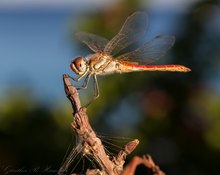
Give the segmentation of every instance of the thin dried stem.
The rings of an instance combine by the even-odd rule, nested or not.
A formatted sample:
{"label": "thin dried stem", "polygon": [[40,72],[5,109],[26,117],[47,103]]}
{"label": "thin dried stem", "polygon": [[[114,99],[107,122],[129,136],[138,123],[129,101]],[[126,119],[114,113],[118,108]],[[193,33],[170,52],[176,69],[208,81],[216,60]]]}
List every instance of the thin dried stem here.
{"label": "thin dried stem", "polygon": [[[69,79],[67,75],[63,75],[64,88],[68,99],[69,99],[72,105],[73,111],[73,121],[71,125],[80,139],[80,144],[84,148],[80,149],[83,155],[88,155],[93,158],[94,161],[99,165],[100,169],[91,169],[93,170],[88,169],[86,172],[87,175],[95,175],[99,174],[106,175],[118,175],[122,174],[123,170],[123,166],[125,161],[126,156],[132,152],[135,149],[139,142],[137,139],[128,143],[125,145],[123,150],[119,151],[118,155],[112,158],[112,160],[111,160],[106,152],[101,140],[96,134],[92,128],[89,122],[85,107],[81,107],[81,105],[79,97],[77,90],[72,84]],[[65,161],[64,161],[65,169],[62,165],[61,167],[58,174],[65,174],[64,172],[68,167]],[[69,161],[71,158],[68,156],[66,160]]]}
{"label": "thin dried stem", "polygon": [[130,162],[124,169],[124,170],[121,175],[134,175],[135,173],[135,171],[138,165],[142,164],[146,166],[147,168],[151,170],[151,175],[165,175],[165,173],[164,172],[160,170],[160,167],[156,165],[150,155],[145,156],[145,154],[142,158],[137,156],[133,157],[133,158]]}

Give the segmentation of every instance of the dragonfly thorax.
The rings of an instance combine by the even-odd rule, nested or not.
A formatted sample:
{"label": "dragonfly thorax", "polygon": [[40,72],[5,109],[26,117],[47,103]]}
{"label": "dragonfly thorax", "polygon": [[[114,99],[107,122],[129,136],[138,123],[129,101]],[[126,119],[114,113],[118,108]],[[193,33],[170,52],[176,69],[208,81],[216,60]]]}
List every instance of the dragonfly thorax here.
{"label": "dragonfly thorax", "polygon": [[80,75],[82,75],[87,69],[87,63],[83,57],[76,57],[72,62],[71,60],[70,66],[72,71],[77,74]]}

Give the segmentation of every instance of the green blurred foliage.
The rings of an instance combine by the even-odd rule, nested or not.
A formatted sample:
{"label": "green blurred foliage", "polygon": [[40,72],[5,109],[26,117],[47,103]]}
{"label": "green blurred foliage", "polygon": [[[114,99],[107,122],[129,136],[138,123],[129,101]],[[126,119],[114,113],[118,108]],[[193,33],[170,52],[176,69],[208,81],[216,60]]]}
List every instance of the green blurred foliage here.
{"label": "green blurred foliage", "polygon": [[[1,101],[0,116],[0,163],[1,164],[0,169],[1,174],[11,174],[15,170],[21,169],[21,171],[28,171],[28,175],[32,171],[36,170],[37,174],[41,172],[47,172],[44,170],[48,167],[48,171],[57,170],[60,164],[58,160],[62,160],[64,156],[64,148],[67,149],[73,138],[72,131],[70,128],[70,123],[72,120],[71,115],[71,111],[64,106],[49,106],[38,101],[33,95],[34,93],[27,89],[17,90],[13,93],[13,89],[9,89],[7,95],[4,96]],[[16,171],[15,174],[20,172]]]}

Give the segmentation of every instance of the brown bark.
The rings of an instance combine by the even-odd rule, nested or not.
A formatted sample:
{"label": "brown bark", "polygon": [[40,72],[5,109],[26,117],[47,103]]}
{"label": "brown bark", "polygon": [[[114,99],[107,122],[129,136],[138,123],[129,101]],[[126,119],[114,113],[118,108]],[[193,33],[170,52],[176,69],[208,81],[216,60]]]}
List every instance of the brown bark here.
{"label": "brown bark", "polygon": [[[90,155],[93,159],[101,168],[100,170],[92,169],[94,170],[87,170],[86,174],[99,174],[114,175],[118,175],[122,173],[125,160],[126,156],[132,152],[138,144],[140,142],[136,139],[134,140],[125,145],[123,150],[120,151],[117,156],[113,157],[112,161],[111,159],[110,161],[109,157],[105,151],[104,147],[102,143],[101,139],[99,139],[89,123],[88,117],[86,113],[86,108],[82,107],[80,101],[78,93],[76,89],[72,84],[69,79],[65,74],[63,77],[64,85],[64,87],[67,97],[70,101],[72,105],[73,111],[73,121],[71,125],[80,139],[80,143],[83,147],[82,152],[83,155]],[[71,161],[71,157],[67,157],[67,158],[63,165],[59,170],[59,174],[66,174],[63,172],[67,167],[68,169],[68,163],[70,159]]]}
{"label": "brown bark", "polygon": [[[86,113],[86,108],[81,106],[81,105],[78,93],[76,89],[72,84],[67,76],[64,73],[63,78],[65,92],[72,105],[73,111],[73,121],[71,125],[80,140],[78,143],[77,148],[81,147],[81,154],[85,156],[85,155],[89,155],[99,165],[100,169],[87,169],[85,175],[134,175],[136,169],[138,165],[142,164],[151,170],[151,175],[165,175],[155,163],[149,155],[142,158],[135,156],[127,166],[123,170],[123,166],[125,162],[126,156],[132,152],[140,142],[136,139],[126,144],[123,150],[119,151],[118,155],[114,157],[110,160],[109,156],[105,151],[104,147],[100,138],[98,138],[96,134],[92,128],[89,122],[88,117]],[[65,172],[68,168],[73,158],[71,152],[61,167],[58,173],[60,175],[65,174]]]}

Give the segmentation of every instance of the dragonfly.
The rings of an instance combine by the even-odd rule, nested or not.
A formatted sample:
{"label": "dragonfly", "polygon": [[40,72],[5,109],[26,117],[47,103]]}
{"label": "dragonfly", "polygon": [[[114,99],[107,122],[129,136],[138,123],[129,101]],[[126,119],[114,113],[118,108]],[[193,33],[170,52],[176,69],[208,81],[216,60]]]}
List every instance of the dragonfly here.
{"label": "dragonfly", "polygon": [[80,81],[84,77],[86,77],[84,81],[81,86],[77,87],[77,89],[83,89],[87,88],[88,83],[91,77],[93,77],[94,85],[94,96],[93,101],[99,97],[99,90],[97,78],[97,75],[107,75],[115,73],[122,73],[142,71],[160,71],[183,72],[188,72],[192,70],[184,66],[180,65],[151,65],[152,62],[156,61],[166,54],[166,53],[173,45],[175,41],[175,37],[170,35],[159,35],[150,40],[145,42],[140,46],[132,51],[125,53],[120,54],[122,51],[133,44],[137,43],[140,39],[144,37],[147,30],[148,25],[147,20],[147,15],[145,12],[137,11],[127,17],[127,18],[119,32],[110,40],[100,36],[90,33],[84,32],[80,32],[76,33],[76,37],[83,43],[89,47],[94,53],[89,55],[86,57],[79,56],[72,60],[70,64],[70,67],[73,72],[79,76],[76,78],[69,75],[68,76],[75,81]]}

